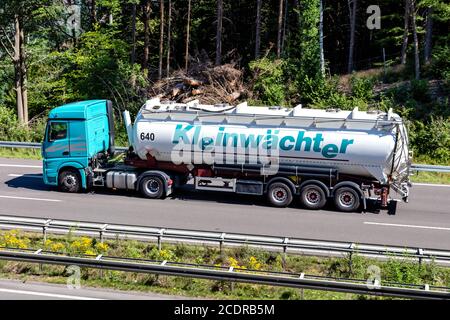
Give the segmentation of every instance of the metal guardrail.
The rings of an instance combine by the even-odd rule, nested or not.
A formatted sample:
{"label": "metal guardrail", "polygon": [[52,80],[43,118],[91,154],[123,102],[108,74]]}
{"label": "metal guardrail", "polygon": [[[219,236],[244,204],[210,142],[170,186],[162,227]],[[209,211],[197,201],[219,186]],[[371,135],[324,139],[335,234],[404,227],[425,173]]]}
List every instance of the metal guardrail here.
{"label": "metal guardrail", "polygon": [[[15,148],[23,148],[36,149],[40,149],[41,147],[41,143],[31,142],[18,142],[4,141],[0,141],[0,147]],[[127,151],[128,149],[128,147],[116,147],[115,149],[120,152]]]}
{"label": "metal guardrail", "polygon": [[318,256],[342,256],[355,254],[366,257],[383,260],[394,258],[424,262],[431,262],[450,267],[450,251],[421,248],[410,248],[394,246],[384,246],[368,244],[360,244],[356,243],[269,236],[229,233],[153,227],[145,227],[129,225],[125,225],[52,219],[23,217],[0,215],[0,229],[18,229],[35,232],[43,232],[44,241],[49,233],[58,234],[68,234],[68,233],[98,237],[102,241],[106,238],[113,239],[120,238],[135,239],[147,241],[157,241],[159,249],[163,242],[199,244],[204,245],[218,245],[221,251],[225,245],[229,247],[238,246],[245,246],[277,252]]}
{"label": "metal guardrail", "polygon": [[[412,164],[410,168],[412,172],[413,171],[418,171],[439,172],[450,173],[450,166],[429,165],[427,164]],[[41,143],[29,142],[18,142],[4,141],[0,141],[0,147],[17,148],[24,148],[41,149]],[[123,152],[128,150],[128,147],[115,147],[116,151]]]}
{"label": "metal guardrail", "polygon": [[73,265],[84,267],[142,273],[147,273],[224,281],[230,281],[266,285],[308,289],[333,291],[383,296],[391,296],[416,299],[450,299],[450,288],[425,285],[416,285],[392,283],[380,283],[376,281],[372,283],[362,279],[341,279],[309,275],[297,273],[277,272],[241,269],[237,268],[189,264],[165,261],[160,261],[137,259],[128,259],[98,255],[94,256],[83,255],[78,257],[40,250],[35,251],[18,249],[2,249],[0,253],[0,259],[44,264],[67,265]]}
{"label": "metal guardrail", "polygon": [[27,142],[16,142],[4,141],[0,141],[0,147],[17,148],[21,148],[40,149],[41,147],[41,143]]}
{"label": "metal guardrail", "polygon": [[437,172],[450,173],[450,166],[429,165],[427,165],[429,164],[412,164],[411,167],[411,171],[418,171]]}

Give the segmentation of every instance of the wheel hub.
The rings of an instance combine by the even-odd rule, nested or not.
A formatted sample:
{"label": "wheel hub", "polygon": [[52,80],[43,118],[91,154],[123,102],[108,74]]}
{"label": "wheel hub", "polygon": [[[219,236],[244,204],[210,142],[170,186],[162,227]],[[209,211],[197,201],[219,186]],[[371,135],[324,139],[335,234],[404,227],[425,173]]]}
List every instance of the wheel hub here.
{"label": "wheel hub", "polygon": [[314,204],[320,202],[321,198],[318,192],[317,191],[312,189],[313,190],[308,190],[306,194],[306,199],[309,203]]}
{"label": "wheel hub", "polygon": [[149,179],[145,185],[145,188],[147,192],[151,194],[155,194],[159,192],[159,184],[156,180],[152,179]]}
{"label": "wheel hub", "polygon": [[287,193],[284,189],[280,188],[277,188],[273,190],[273,196],[276,201],[281,202],[285,201],[287,197]]}
{"label": "wheel hub", "polygon": [[75,177],[71,175],[67,175],[64,179],[64,181],[63,181],[65,185],[65,186],[70,187],[71,187],[75,185],[75,181],[76,181]]}
{"label": "wheel hub", "polygon": [[339,199],[342,205],[348,207],[350,207],[354,205],[355,201],[354,195],[352,193],[348,192],[344,192],[340,195]]}

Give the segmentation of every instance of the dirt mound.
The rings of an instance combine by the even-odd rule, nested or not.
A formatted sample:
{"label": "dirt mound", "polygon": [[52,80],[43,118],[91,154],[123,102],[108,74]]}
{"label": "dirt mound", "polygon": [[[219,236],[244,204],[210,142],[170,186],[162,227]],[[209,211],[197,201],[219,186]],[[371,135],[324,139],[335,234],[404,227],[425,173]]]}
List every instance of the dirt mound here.
{"label": "dirt mound", "polygon": [[183,71],[176,71],[171,76],[158,81],[151,87],[150,95],[160,97],[161,100],[170,100],[178,102],[185,103],[198,98],[202,104],[207,104],[226,103],[233,104],[246,98],[249,92],[243,83],[243,71],[239,69],[233,64],[227,64],[219,66],[214,66],[209,63],[199,63],[191,66],[187,74]]}

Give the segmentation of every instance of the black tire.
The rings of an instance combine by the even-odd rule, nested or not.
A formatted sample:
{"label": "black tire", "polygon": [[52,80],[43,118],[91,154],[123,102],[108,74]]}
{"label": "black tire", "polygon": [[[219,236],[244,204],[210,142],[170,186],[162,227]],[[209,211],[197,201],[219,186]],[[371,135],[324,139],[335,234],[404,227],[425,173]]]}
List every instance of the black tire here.
{"label": "black tire", "polygon": [[68,169],[61,172],[60,172],[58,180],[58,186],[60,191],[65,192],[72,193],[76,193],[80,192],[81,188],[81,178],[78,172],[74,170],[70,169]]}
{"label": "black tire", "polygon": [[154,176],[148,176],[141,179],[140,184],[140,190],[143,196],[147,198],[154,199],[160,199],[164,197],[165,193],[163,180],[161,178]]}
{"label": "black tire", "polygon": [[291,188],[286,184],[281,182],[275,182],[271,184],[270,184],[267,191],[267,196],[269,201],[273,206],[278,207],[286,207],[290,205],[293,199],[293,196]]}
{"label": "black tire", "polygon": [[307,184],[302,187],[300,194],[300,202],[303,207],[313,210],[317,210],[321,209],[326,205],[327,199],[326,195],[323,189],[319,186],[315,184]]}
{"label": "black tire", "polygon": [[339,211],[348,212],[353,212],[358,210],[360,206],[360,194],[354,189],[350,187],[345,187],[345,186],[337,189],[334,194],[334,202],[336,207]]}

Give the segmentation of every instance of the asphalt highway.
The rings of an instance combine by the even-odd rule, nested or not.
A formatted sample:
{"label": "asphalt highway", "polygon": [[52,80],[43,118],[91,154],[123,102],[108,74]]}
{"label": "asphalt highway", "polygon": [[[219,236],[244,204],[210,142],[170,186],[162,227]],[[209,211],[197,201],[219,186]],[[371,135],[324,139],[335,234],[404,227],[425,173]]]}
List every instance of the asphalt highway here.
{"label": "asphalt highway", "polygon": [[98,288],[81,287],[77,288],[64,285],[43,283],[39,282],[24,282],[16,280],[8,280],[2,279],[0,282],[0,300],[156,300],[179,299],[182,297],[151,293],[147,293],[130,291],[123,291]]}
{"label": "asphalt highway", "polygon": [[332,207],[318,211],[302,210],[297,204],[281,209],[268,206],[263,198],[211,192],[203,193],[187,190],[163,200],[149,200],[130,192],[97,190],[93,192],[76,194],[61,193],[43,184],[41,174],[41,161],[0,158],[0,214],[10,215],[137,225],[212,231],[230,232],[354,242],[441,249],[450,249],[450,186],[416,185],[412,188],[409,203],[399,203],[396,214],[390,216],[386,211],[359,213],[344,213],[335,211]]}

